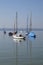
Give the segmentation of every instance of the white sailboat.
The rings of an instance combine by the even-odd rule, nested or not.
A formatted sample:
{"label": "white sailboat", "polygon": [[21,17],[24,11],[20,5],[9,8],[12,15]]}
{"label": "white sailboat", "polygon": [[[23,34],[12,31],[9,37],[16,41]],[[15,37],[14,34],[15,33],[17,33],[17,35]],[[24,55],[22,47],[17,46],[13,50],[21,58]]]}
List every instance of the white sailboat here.
{"label": "white sailboat", "polygon": [[17,28],[18,28],[17,25],[17,11],[16,14],[16,32],[14,32],[13,37],[15,39],[24,39],[25,37],[20,33],[18,33]]}
{"label": "white sailboat", "polygon": [[12,38],[17,39],[24,39],[25,37],[20,34],[17,34],[12,36],[14,37]]}

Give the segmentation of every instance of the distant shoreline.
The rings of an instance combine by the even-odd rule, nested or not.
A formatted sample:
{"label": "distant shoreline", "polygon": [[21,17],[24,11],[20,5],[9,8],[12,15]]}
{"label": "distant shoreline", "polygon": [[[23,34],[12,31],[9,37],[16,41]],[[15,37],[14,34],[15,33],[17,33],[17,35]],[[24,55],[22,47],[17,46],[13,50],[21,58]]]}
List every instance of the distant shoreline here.
{"label": "distant shoreline", "polygon": [[[0,28],[0,31],[4,30],[9,31],[9,30],[13,31],[15,29],[11,28]],[[36,31],[41,30],[39,31],[43,31],[43,28],[33,28],[32,30]],[[19,28],[21,29],[16,29],[19,30],[26,30],[26,28]],[[29,28],[28,29],[29,31]]]}

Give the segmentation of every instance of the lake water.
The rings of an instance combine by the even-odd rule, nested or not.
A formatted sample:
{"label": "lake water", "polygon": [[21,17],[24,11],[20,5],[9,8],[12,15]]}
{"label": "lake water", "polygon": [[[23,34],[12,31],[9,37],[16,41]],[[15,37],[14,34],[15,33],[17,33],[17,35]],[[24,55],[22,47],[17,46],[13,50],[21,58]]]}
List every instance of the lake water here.
{"label": "lake water", "polygon": [[14,40],[13,37],[9,37],[8,34],[8,30],[6,34],[3,33],[3,31],[0,31],[0,65],[43,65],[43,31],[34,31],[36,35],[36,38],[35,39],[26,37],[26,40],[21,40],[17,41],[19,40]]}

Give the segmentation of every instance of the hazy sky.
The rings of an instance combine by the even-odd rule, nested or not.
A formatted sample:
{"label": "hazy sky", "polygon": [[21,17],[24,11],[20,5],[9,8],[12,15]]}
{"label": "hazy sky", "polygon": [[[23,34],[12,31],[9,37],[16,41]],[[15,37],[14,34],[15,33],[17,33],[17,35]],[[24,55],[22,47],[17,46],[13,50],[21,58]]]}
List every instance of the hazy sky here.
{"label": "hazy sky", "polygon": [[32,11],[32,27],[37,28],[43,28],[43,0],[0,0],[0,28],[7,27],[13,28],[14,27],[14,23],[16,20],[16,10],[18,13],[18,27],[21,28],[19,27],[23,28],[21,27],[26,27],[27,19],[27,14],[28,16],[28,26],[30,22],[30,14]]}

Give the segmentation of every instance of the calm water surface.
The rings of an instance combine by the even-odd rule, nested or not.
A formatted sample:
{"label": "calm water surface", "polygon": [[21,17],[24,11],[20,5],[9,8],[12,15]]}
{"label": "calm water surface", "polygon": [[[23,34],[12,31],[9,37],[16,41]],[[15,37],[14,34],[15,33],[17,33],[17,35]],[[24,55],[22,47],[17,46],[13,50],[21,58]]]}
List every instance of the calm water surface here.
{"label": "calm water surface", "polygon": [[26,40],[22,40],[18,41],[13,39],[13,37],[9,37],[8,35],[8,31],[5,35],[1,30],[0,32],[0,65],[43,65],[43,31],[34,31],[37,36],[35,39],[26,37]]}

